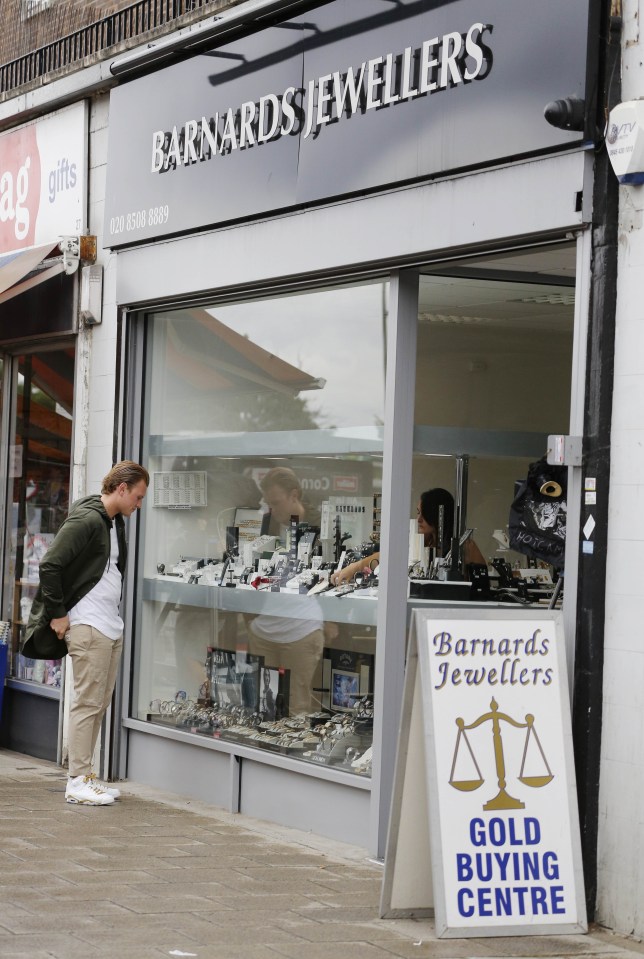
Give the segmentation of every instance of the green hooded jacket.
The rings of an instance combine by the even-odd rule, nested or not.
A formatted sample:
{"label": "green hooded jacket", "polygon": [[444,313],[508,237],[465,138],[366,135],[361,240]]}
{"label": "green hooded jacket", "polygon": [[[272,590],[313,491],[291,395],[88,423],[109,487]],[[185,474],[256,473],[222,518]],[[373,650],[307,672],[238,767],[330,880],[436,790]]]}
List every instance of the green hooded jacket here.
{"label": "green hooded jacket", "polygon": [[[112,522],[103,505],[100,495],[94,494],[76,501],[40,564],[39,571],[40,584],[34,599],[21,651],[24,656],[37,659],[59,659],[67,654],[67,644],[58,638],[49,625],[52,619],[64,617],[101,579],[110,558],[110,533]],[[117,513],[115,521],[119,551],[117,566],[123,577],[127,558],[127,548],[123,516]]]}

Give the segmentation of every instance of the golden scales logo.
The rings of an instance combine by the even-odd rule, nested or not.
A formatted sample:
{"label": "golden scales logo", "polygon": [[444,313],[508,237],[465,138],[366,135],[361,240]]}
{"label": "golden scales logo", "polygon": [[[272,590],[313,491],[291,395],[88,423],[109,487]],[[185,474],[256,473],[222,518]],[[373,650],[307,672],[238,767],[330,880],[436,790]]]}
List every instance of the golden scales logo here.
{"label": "golden scales logo", "polygon": [[[502,722],[518,729],[526,729],[526,733],[521,763],[517,779],[525,785],[534,788],[544,787],[554,778],[547,761],[534,724],[534,716],[526,713],[525,722],[519,722],[507,714],[499,711],[498,704],[493,697],[490,710],[468,725],[461,716],[456,719],[458,729],[449,782],[457,790],[468,792],[478,789],[485,781],[468,737],[466,733],[489,722],[491,726],[495,764],[499,790],[497,795],[482,806],[483,810],[508,810],[525,808],[525,803],[509,795],[506,790],[506,770],[501,728]],[[472,765],[472,778],[455,778],[457,764],[463,763],[462,748],[466,747],[465,762]],[[539,774],[535,774],[531,764],[535,762],[535,754]],[[533,775],[526,773],[530,762]]]}

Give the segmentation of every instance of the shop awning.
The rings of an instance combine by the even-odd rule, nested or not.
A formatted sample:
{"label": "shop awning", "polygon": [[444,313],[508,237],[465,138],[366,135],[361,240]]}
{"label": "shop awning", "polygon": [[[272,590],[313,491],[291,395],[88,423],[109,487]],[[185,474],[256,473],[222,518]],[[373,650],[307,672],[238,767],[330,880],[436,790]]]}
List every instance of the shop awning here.
{"label": "shop awning", "polygon": [[[63,257],[59,245],[59,240],[25,250],[17,251],[0,255],[0,304],[53,277],[64,271]],[[55,257],[55,261],[50,262]]]}

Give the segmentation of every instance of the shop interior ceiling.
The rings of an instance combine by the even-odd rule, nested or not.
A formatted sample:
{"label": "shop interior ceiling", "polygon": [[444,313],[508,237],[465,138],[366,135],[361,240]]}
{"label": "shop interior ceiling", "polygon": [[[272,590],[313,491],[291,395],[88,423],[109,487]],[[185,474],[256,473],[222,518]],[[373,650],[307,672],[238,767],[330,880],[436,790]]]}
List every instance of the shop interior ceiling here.
{"label": "shop interior ceiling", "polygon": [[42,467],[47,463],[69,463],[72,428],[74,357],[74,348],[33,354],[30,358],[32,393],[29,406],[29,419],[26,437],[23,418],[24,400],[22,394],[17,397],[18,415],[16,443],[22,444],[26,438],[30,458],[39,460]]}
{"label": "shop interior ceiling", "polygon": [[423,270],[420,285],[419,318],[421,324],[449,324],[571,333],[573,324],[576,248],[574,244],[563,244],[498,255],[448,262]]}

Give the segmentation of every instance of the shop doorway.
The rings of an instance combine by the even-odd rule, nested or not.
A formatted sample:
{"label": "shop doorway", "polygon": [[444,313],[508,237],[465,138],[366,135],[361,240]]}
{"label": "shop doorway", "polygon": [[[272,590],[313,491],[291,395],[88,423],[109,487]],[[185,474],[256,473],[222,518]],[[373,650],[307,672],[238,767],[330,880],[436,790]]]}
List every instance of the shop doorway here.
{"label": "shop doorway", "polygon": [[73,413],[75,346],[65,345],[5,358],[2,371],[7,379],[3,392],[7,409],[5,419],[7,478],[4,517],[4,585],[2,601],[2,618],[10,624],[10,649],[6,700],[3,719],[3,743],[10,748],[54,760],[58,757],[58,731],[63,668],[61,661],[32,660],[21,655],[20,647],[37,587],[40,562],[67,514],[69,501]]}

